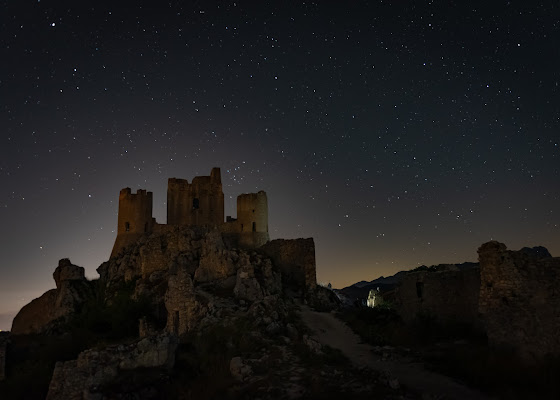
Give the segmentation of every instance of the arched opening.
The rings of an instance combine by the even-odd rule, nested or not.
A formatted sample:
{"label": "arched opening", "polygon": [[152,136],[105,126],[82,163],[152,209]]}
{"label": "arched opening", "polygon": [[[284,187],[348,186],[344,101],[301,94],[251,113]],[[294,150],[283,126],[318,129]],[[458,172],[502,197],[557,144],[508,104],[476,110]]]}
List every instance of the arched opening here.
{"label": "arched opening", "polygon": [[125,231],[128,232],[130,231],[130,224],[129,222],[125,222]]}
{"label": "arched opening", "polygon": [[253,222],[252,225],[252,231],[255,232],[256,232],[256,222]]}

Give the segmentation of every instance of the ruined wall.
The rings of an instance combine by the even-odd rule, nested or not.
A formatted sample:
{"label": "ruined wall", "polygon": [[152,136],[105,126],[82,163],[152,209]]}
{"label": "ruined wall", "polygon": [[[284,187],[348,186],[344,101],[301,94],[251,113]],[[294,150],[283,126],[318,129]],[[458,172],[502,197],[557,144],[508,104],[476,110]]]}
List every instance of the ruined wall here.
{"label": "ruined wall", "polygon": [[172,225],[194,225],[201,226],[205,225],[216,226],[221,225],[224,221],[224,197],[222,189],[220,170],[219,168],[213,168],[211,172],[210,176],[199,176],[194,178],[190,185],[187,180],[182,179],[170,178],[168,181],[167,204],[167,224]]}
{"label": "ruined wall", "polygon": [[519,251],[508,251],[505,245],[494,240],[482,245],[478,250],[481,274],[481,285],[479,301],[479,310],[486,327],[489,343],[493,345],[510,347],[519,350],[521,354],[533,358],[539,358],[548,354],[560,355],[560,282],[560,257],[550,257],[547,251],[545,253],[531,249],[523,249]]}
{"label": "ruined wall", "polygon": [[421,312],[434,317],[442,323],[455,323],[468,324],[475,327],[480,327],[478,316],[478,300],[480,284],[480,271],[478,267],[465,270],[427,271],[413,272],[405,275],[395,291],[395,307],[405,322],[412,322]]}
{"label": "ruined wall", "polygon": [[271,241],[259,248],[260,252],[272,259],[274,265],[280,269],[283,283],[301,290],[307,293],[316,289],[316,272],[315,251],[314,242],[312,238],[307,239],[297,239],[289,240],[279,239]]}
{"label": "ruined wall", "polygon": [[118,223],[117,236],[111,253],[111,257],[115,256],[125,247],[136,242],[143,234],[151,232],[155,222],[152,216],[153,194],[144,190],[139,189],[136,194],[132,194],[130,188],[125,188],[120,191],[119,198]]}

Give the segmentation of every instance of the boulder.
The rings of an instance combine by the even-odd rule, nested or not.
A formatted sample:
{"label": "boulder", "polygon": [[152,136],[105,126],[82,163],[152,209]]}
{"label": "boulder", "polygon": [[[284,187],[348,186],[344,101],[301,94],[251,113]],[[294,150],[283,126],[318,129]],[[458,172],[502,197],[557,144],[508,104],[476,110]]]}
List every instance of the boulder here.
{"label": "boulder", "polygon": [[84,268],[73,265],[68,259],[61,259],[53,275],[56,283],[57,289],[52,289],[48,291],[22,308],[13,320],[12,329],[12,334],[28,334],[48,332],[54,329],[60,324],[64,322],[73,314],[78,311],[87,298],[91,295],[92,290],[84,275]]}
{"label": "boulder", "polygon": [[[177,338],[172,335],[163,334],[142,339],[129,345],[117,345],[108,347],[102,350],[92,349],[80,353],[77,360],[56,363],[46,400],[54,400],[102,398],[106,398],[102,392],[103,387],[109,387],[112,381],[116,379],[121,371],[149,368],[158,368],[169,369],[173,367],[175,362],[175,352],[177,348]],[[124,393],[131,398],[138,398],[129,393]]]}
{"label": "boulder", "polygon": [[236,298],[252,302],[263,299],[263,292],[261,287],[259,283],[255,277],[255,273],[254,268],[251,264],[247,264],[238,269],[237,273],[237,277],[236,284],[234,288],[234,294]]}
{"label": "boulder", "polygon": [[242,357],[233,357],[230,362],[230,373],[236,380],[241,381],[246,381],[252,374],[252,367],[244,363]]}
{"label": "boulder", "polygon": [[53,277],[55,281],[57,288],[60,288],[62,282],[67,281],[76,280],[81,281],[79,280],[86,281],[84,268],[72,264],[68,258],[60,259],[58,266],[53,273]]}

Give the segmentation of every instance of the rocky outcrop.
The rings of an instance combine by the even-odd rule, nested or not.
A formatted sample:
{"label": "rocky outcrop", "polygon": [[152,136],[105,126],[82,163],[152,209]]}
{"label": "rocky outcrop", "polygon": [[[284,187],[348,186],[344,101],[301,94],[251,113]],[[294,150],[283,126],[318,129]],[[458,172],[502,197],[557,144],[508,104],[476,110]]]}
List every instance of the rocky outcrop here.
{"label": "rocky outcrop", "polygon": [[[130,345],[120,345],[108,347],[103,350],[88,350],[81,353],[76,360],[64,362],[57,362],[49,388],[47,400],[67,400],[120,398],[114,394],[115,389],[113,382],[123,371],[128,371],[149,368],[158,368],[169,369],[173,367],[175,362],[175,353],[177,346],[177,338],[172,335],[160,335],[142,339]],[[136,397],[134,393],[120,393],[128,398],[144,398],[140,393]],[[108,390],[112,393],[107,395]]]}
{"label": "rocky outcrop", "polygon": [[155,224],[152,233],[143,235],[133,244],[125,248],[97,269],[101,280],[107,287],[140,278],[147,279],[155,272],[168,271],[171,266],[178,265],[185,267],[192,275],[199,265],[201,245],[207,230],[200,227],[183,227]]}
{"label": "rocky outcrop", "polygon": [[479,299],[479,311],[485,323],[489,344],[517,349],[524,355],[531,358],[541,358],[547,355],[560,356],[560,298],[557,291],[560,286],[560,257],[551,257],[547,250],[541,247],[531,249],[525,248],[519,251],[508,251],[505,244],[494,241],[483,244],[478,250],[480,265],[481,284]]}
{"label": "rocky outcrop", "polygon": [[251,376],[253,372],[251,366],[244,363],[242,357],[233,357],[230,362],[230,373],[236,380],[240,381],[244,381],[248,380]]}
{"label": "rocky outcrop", "polygon": [[200,258],[200,262],[194,276],[195,281],[200,283],[214,281],[226,278],[230,276],[234,276],[236,272],[234,262],[237,258],[235,252],[229,251],[224,244],[221,233],[217,229],[208,233],[203,240]]}
{"label": "rocky outcrop", "polygon": [[40,297],[23,307],[14,319],[12,327],[12,333],[17,335],[22,334],[42,333],[56,328],[59,323],[64,322],[72,315],[78,311],[83,303],[91,294],[91,288],[84,274],[84,268],[71,264],[70,259],[61,259],[53,275],[57,288],[48,291]]}

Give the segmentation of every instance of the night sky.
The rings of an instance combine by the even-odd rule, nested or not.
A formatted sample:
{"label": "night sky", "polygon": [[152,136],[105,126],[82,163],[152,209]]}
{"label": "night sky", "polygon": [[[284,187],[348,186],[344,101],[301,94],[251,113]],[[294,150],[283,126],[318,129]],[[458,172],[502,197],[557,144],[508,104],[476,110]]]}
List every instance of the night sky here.
{"label": "night sky", "polygon": [[154,192],[154,217],[165,224],[167,179],[209,175],[212,166],[221,167],[227,215],[235,216],[235,198],[240,193],[264,190],[268,193],[270,238],[315,237],[318,281],[340,287],[422,265],[475,261],[479,244],[496,238],[512,249],[541,244],[560,257],[560,7],[558,2],[457,1],[255,2],[136,2],[133,8],[118,7],[119,1],[1,1],[0,5],[0,221],[0,329],[10,329],[12,316],[26,303],[56,285],[51,276],[60,258],[68,257],[94,279],[98,265],[108,259],[116,233],[119,190],[124,187],[143,188]]}

